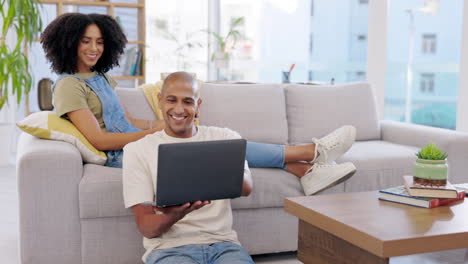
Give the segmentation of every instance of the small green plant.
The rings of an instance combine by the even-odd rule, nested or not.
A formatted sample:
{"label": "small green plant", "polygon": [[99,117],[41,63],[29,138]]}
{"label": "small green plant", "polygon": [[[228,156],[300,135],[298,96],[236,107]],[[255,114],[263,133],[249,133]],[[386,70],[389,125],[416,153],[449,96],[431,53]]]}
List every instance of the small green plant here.
{"label": "small green plant", "polygon": [[419,159],[436,160],[444,160],[446,159],[448,155],[440,149],[434,144],[428,144],[419,151],[416,155]]}
{"label": "small green plant", "polygon": [[[176,62],[176,69],[181,70],[189,70],[191,67],[191,63],[202,63],[198,61],[193,61],[193,51],[198,48],[203,48],[203,44],[200,40],[200,36],[203,32],[203,30],[199,30],[191,32],[186,32],[183,36],[179,36],[178,32],[170,32],[165,25],[163,20],[157,20],[156,26],[158,34],[160,35],[165,39],[174,43],[172,43],[175,48],[172,52],[174,53],[177,59]],[[171,53],[172,59],[173,61],[173,57]]]}
{"label": "small green plant", "polygon": [[[229,30],[226,36],[224,37],[214,32],[208,31],[208,33],[212,35],[215,39],[217,44],[217,50],[223,52],[224,56],[224,59],[228,60],[230,57],[230,53],[232,49],[234,49],[238,40],[241,39],[242,35],[238,28],[243,25],[245,21],[244,17],[238,17],[232,19],[229,26]],[[211,60],[214,61],[215,59],[215,52],[211,55]]]}

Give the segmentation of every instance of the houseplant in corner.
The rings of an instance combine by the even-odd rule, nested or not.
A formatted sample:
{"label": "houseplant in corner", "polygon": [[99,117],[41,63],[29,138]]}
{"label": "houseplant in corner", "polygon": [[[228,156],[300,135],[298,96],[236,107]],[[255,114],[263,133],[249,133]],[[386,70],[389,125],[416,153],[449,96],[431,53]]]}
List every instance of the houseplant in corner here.
{"label": "houseplant in corner", "polygon": [[[0,111],[9,106],[10,97],[14,97],[18,105],[27,96],[32,86],[32,79],[28,59],[23,51],[24,44],[30,44],[37,33],[41,32],[42,24],[39,11],[40,5],[39,0],[0,0],[1,5],[0,14],[1,17],[0,22],[1,29],[0,44]],[[0,120],[0,151],[0,165],[7,164],[10,148],[9,148],[12,137],[13,129],[15,120]]]}
{"label": "houseplant in corner", "polygon": [[225,69],[229,68],[229,61],[231,57],[232,50],[235,49],[237,42],[242,36],[239,30],[238,31],[239,26],[243,25],[245,20],[244,17],[239,17],[231,20],[228,33],[224,37],[214,32],[209,32],[216,40],[216,47],[215,51],[211,54],[211,61],[213,61],[215,65],[218,70]]}
{"label": "houseplant in corner", "polygon": [[434,144],[429,144],[424,147],[416,154],[417,158],[414,164],[413,175],[414,182],[419,184],[426,185],[445,185],[447,182],[447,169],[448,171],[447,159],[446,161],[448,155],[439,148]]}

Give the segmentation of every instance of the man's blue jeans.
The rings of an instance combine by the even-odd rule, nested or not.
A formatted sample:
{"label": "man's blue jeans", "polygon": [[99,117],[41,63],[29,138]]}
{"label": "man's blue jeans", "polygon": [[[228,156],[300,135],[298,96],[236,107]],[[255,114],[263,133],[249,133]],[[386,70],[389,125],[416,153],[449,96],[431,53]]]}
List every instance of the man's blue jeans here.
{"label": "man's blue jeans", "polygon": [[153,250],[148,256],[146,260],[146,264],[222,264],[254,264],[253,260],[247,252],[239,245],[231,242],[220,242],[209,245],[188,245],[167,249]]}

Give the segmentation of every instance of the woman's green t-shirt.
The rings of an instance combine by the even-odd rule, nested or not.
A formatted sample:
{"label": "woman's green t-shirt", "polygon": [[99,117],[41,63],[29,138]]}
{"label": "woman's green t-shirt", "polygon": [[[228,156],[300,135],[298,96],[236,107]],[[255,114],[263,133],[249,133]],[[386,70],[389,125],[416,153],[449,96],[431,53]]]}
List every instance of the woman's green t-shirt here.
{"label": "woman's green t-shirt", "polygon": [[[98,96],[92,89],[83,82],[74,77],[68,76],[60,80],[56,85],[53,92],[53,105],[58,116],[68,119],[67,113],[81,109],[90,109],[98,121],[102,131],[106,131],[104,122],[102,116],[102,105]],[[75,75],[85,79],[91,78],[97,74],[97,72],[93,72],[91,73],[76,73]],[[106,79],[108,80],[114,90],[117,84],[109,75],[105,74]]]}

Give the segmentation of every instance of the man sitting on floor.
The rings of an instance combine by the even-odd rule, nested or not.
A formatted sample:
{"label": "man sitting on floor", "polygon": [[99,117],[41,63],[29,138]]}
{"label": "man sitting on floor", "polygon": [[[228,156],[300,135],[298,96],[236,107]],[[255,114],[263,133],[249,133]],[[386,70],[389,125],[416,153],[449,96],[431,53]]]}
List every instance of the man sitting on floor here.
{"label": "man sitting on floor", "polygon": [[[160,94],[160,105],[166,125],[165,129],[145,137],[138,141],[130,143],[124,147],[123,170],[123,184],[125,207],[132,208],[139,231],[144,236],[143,243],[146,250],[142,260],[149,263],[254,263],[251,257],[240,245],[236,233],[232,228],[232,213],[230,200],[202,201],[175,206],[158,208],[141,204],[153,200],[155,193],[155,184],[157,168],[157,145],[166,143],[234,139],[240,138],[240,134],[225,128],[195,126],[194,121],[198,115],[201,102],[199,96],[197,83],[189,74],[182,72],[170,74],[166,79]],[[246,162],[244,170],[244,180],[242,190],[242,196],[248,196],[252,190],[252,181],[250,171]]]}

